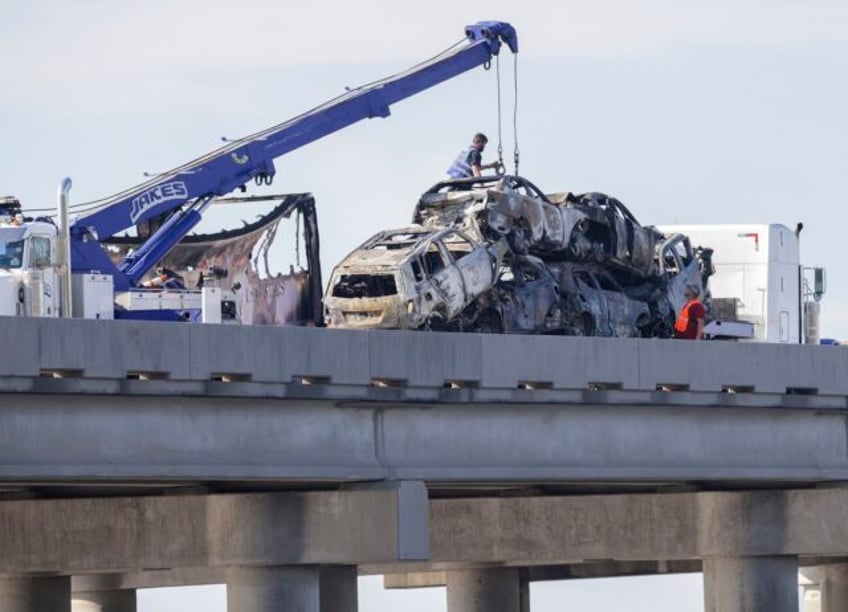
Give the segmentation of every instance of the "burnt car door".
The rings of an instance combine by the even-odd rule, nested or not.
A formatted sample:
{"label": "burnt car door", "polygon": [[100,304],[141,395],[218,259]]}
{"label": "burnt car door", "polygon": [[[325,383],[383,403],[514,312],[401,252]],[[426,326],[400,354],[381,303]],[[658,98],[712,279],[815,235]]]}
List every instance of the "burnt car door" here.
{"label": "burnt car door", "polygon": [[674,234],[659,247],[659,258],[661,274],[666,278],[666,295],[674,313],[678,313],[687,301],[684,295],[686,285],[694,285],[701,288],[702,297],[705,292],[703,291],[701,263],[695,255],[688,237],[681,234]]}
{"label": "burnt car door", "polygon": [[490,290],[495,282],[498,262],[495,254],[491,252],[487,245],[476,245],[466,236],[455,230],[444,234],[441,239],[441,243],[452,260],[462,279],[465,292],[465,303],[468,304],[484,292]]}
{"label": "burnt car door", "polygon": [[462,233],[455,230],[446,230],[433,236],[424,243],[411,263],[412,272],[416,282],[416,292],[422,296],[425,311],[439,314],[447,322],[454,318],[479,295],[491,289],[494,283],[496,268],[499,264],[502,248],[498,244],[477,244]]}
{"label": "burnt car door", "polygon": [[634,300],[627,296],[621,286],[609,275],[599,270],[594,273],[601,291],[607,303],[610,329],[612,335],[620,337],[635,337],[641,335],[640,325],[646,325],[650,319],[649,309],[646,303]]}
{"label": "burnt car door", "polygon": [[424,299],[428,311],[440,312],[448,320],[461,311],[465,304],[465,291],[461,274],[440,242],[434,237],[424,244],[419,257],[413,263],[413,272],[418,282],[417,289]]}
{"label": "burnt car door", "polygon": [[588,270],[576,270],[573,275],[576,286],[582,298],[592,317],[592,329],[584,329],[585,335],[612,336],[612,330],[610,326],[610,318],[609,307],[605,294],[600,288],[595,277]]}
{"label": "burnt car door", "polygon": [[503,288],[502,295],[501,310],[505,332],[546,332],[549,312],[559,303],[560,295],[557,282],[541,260],[533,256],[515,257],[502,274],[498,285]]}

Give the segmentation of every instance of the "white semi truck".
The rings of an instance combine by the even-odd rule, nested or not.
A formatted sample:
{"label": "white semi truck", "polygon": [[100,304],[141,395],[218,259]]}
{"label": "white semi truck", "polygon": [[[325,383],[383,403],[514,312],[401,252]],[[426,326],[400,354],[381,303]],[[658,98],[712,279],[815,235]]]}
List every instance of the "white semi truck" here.
{"label": "white semi truck", "polygon": [[705,331],[715,337],[749,338],[756,341],[793,344],[804,343],[816,344],[819,340],[820,300],[826,289],[824,268],[803,268],[800,258],[799,227],[794,230],[780,224],[750,224],[746,225],[711,225],[661,226],[659,230],[668,233],[682,233],[688,235],[693,244],[713,249],[712,261],[716,272],[708,281],[712,302],[711,320]]}
{"label": "white semi truck", "polygon": [[[25,218],[20,211],[20,203],[13,197],[0,198],[0,316],[69,317],[100,319],[114,319],[117,307],[124,311],[200,313],[199,321],[221,323],[221,290],[216,287],[205,288],[201,291],[175,290],[165,292],[139,289],[115,293],[111,275],[94,271],[69,273],[67,246],[68,239],[49,218]],[[61,197],[67,197],[66,189]]]}
{"label": "white semi truck", "polygon": [[[0,213],[0,299],[0,316],[26,315],[31,316],[59,316],[61,309],[58,263],[56,259],[57,247],[57,230],[54,224],[43,221],[23,222],[14,216]],[[108,304],[111,311],[111,298]]]}

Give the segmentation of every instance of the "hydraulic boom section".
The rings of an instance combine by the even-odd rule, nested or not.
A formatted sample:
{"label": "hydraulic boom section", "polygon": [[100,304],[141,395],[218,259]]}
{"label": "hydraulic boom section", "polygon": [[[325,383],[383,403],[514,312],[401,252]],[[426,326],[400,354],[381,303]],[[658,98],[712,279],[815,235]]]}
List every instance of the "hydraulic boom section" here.
{"label": "hydraulic boom section", "polygon": [[[208,154],[107,199],[94,210],[78,219],[72,228],[73,266],[74,271],[98,269],[113,275],[118,289],[134,286],[200,219],[200,213],[209,199],[230,193],[253,180],[261,184],[270,184],[275,174],[274,159],[366,118],[390,116],[390,105],[481,65],[487,65],[504,44],[517,54],[518,42],[515,30],[508,22],[484,21],[466,27],[464,39],[444,52],[410,69],[372,84],[354,89],[288,121],[230,143]],[[166,222],[128,259],[115,268],[102,251],[99,242],[133,226],[173,212],[181,219]]]}

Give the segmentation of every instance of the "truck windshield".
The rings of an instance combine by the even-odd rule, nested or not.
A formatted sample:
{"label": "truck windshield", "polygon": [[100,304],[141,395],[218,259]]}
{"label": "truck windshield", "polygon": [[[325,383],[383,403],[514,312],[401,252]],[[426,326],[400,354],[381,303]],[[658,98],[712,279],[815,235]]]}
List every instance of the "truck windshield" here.
{"label": "truck windshield", "polygon": [[4,228],[0,230],[0,267],[7,268],[20,268],[23,261],[24,239],[23,241],[24,228]]}

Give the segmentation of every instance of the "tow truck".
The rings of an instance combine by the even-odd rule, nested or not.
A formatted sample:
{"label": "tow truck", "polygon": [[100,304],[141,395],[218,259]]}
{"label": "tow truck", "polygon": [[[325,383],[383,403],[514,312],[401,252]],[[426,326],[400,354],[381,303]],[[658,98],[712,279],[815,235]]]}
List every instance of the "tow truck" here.
{"label": "tow truck", "polygon": [[[65,179],[59,190],[59,223],[48,217],[26,218],[17,199],[10,197],[0,202],[0,315],[37,316],[72,316],[218,322],[232,315],[232,308],[222,306],[221,294],[210,286],[200,292],[171,288],[168,301],[160,299],[163,290],[142,285],[169,252],[192,231],[213,201],[237,190],[244,192],[248,184],[271,185],[276,173],[274,159],[364,119],[389,116],[391,105],[481,65],[487,67],[505,43],[513,53],[519,52],[516,30],[506,22],[484,21],[465,27],[463,40],[446,51],[406,71],[347,92],[285,122],[231,142],[210,153],[117,194],[91,204],[71,222],[68,204],[71,179]],[[115,263],[104,248],[109,239],[134,228],[142,243]]]}

